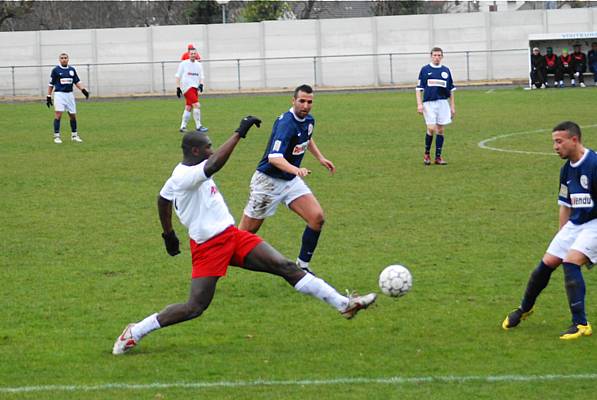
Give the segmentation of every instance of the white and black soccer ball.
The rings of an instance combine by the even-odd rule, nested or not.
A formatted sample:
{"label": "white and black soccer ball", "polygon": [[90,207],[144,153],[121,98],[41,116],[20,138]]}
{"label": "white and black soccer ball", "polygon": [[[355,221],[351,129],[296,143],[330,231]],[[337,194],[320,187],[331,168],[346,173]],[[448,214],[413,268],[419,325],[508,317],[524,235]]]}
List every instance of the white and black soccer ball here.
{"label": "white and black soccer ball", "polygon": [[379,286],[381,291],[386,295],[393,297],[399,297],[408,293],[412,286],[412,275],[408,269],[401,265],[390,265],[383,270],[379,276]]}

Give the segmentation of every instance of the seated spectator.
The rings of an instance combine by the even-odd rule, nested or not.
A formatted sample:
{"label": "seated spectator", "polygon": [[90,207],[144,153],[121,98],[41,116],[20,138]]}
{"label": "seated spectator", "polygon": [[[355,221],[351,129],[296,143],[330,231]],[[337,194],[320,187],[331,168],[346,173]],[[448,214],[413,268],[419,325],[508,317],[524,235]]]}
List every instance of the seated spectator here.
{"label": "seated spectator", "polygon": [[548,78],[547,74],[554,74],[554,87],[557,87],[560,79],[560,72],[561,74],[559,59],[553,52],[552,47],[547,47],[546,51],[545,60],[545,83],[546,87],[549,87]]}
{"label": "seated spectator", "polygon": [[572,86],[575,86],[574,72],[574,60],[572,56],[568,52],[568,48],[562,48],[562,54],[559,58],[560,65],[561,71],[559,83],[559,87],[562,88],[564,87],[564,78],[568,73]]}
{"label": "seated spectator", "polygon": [[[181,59],[183,61],[189,59],[189,54],[191,50],[196,50],[195,45],[191,43],[187,45],[187,50],[186,52],[182,54]],[[201,58],[199,53],[197,51],[197,55],[196,60],[200,60]]]}
{"label": "seated spectator", "polygon": [[[583,75],[587,68],[587,58],[585,54],[581,50],[581,44],[574,44],[574,52],[572,53],[574,74],[575,78],[579,81],[579,86],[584,88],[586,86],[584,82],[584,77]],[[571,84],[574,86],[574,83]]]}
{"label": "seated spectator", "polygon": [[532,49],[531,60],[531,73],[530,71],[531,84],[538,88],[545,87],[546,78],[545,69],[545,60],[544,56],[540,54],[540,48],[536,47]]}
{"label": "seated spectator", "polygon": [[594,75],[594,84],[597,88],[597,42],[593,42],[591,45],[591,49],[588,53],[588,61],[589,71],[593,73]]}

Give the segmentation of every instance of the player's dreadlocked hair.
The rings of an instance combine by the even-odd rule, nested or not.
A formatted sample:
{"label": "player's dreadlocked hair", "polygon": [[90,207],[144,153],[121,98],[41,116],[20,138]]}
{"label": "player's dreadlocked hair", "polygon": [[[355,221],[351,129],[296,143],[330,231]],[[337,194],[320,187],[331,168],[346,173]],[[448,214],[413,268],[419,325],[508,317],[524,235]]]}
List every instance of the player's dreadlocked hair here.
{"label": "player's dreadlocked hair", "polygon": [[571,121],[565,121],[560,123],[553,128],[552,132],[561,131],[565,131],[567,132],[569,137],[573,136],[577,136],[580,143],[582,138],[581,134],[581,130],[578,124],[575,123]]}

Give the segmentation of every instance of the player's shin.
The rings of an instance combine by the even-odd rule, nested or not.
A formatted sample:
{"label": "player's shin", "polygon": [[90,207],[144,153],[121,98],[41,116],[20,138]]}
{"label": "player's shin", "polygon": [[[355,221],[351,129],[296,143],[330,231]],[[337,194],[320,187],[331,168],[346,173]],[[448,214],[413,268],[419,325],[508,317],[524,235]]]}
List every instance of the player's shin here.
{"label": "player's shin", "polygon": [[75,119],[71,119],[70,122],[71,131],[73,135],[77,133],[77,120]]}
{"label": "player's shin", "polygon": [[349,299],[346,297],[341,295],[331,286],[321,279],[307,273],[303,278],[296,283],[295,289],[300,292],[317,298],[324,301],[337,309],[337,310],[342,311],[346,309]]}
{"label": "player's shin", "polygon": [[196,126],[197,129],[201,127],[201,113],[199,108],[193,108],[193,116]]}
{"label": "player's shin", "polygon": [[302,243],[299,255],[299,260],[307,264],[310,262],[318,242],[321,231],[314,230],[308,226],[306,226],[302,237]]}
{"label": "player's shin", "polygon": [[131,333],[134,340],[138,342],[141,338],[153,331],[158,329],[161,327],[157,318],[158,314],[154,313],[141,321],[135,324],[131,329]]}
{"label": "player's shin", "polygon": [[544,288],[548,285],[551,275],[554,270],[546,265],[542,260],[532,273],[527,284],[527,287],[520,307],[523,312],[527,312],[531,310],[534,305],[537,298]]}
{"label": "player's shin", "polygon": [[425,154],[429,154],[432,145],[433,139],[433,134],[428,131],[430,130],[427,130],[425,137]]}
{"label": "player's shin", "polygon": [[585,311],[585,293],[586,291],[584,279],[579,265],[566,262],[563,265],[566,291],[572,316],[572,320],[574,324],[586,325],[587,321]]}
{"label": "player's shin", "polygon": [[181,124],[181,129],[182,129],[186,128],[191,115],[191,112],[185,109],[183,112]]}
{"label": "player's shin", "polygon": [[53,124],[54,129],[54,133],[55,135],[59,135],[60,133],[60,119],[54,119]]}
{"label": "player's shin", "polygon": [[435,157],[440,159],[442,151],[444,142],[444,135],[442,134],[437,134],[436,137],[436,150]]}

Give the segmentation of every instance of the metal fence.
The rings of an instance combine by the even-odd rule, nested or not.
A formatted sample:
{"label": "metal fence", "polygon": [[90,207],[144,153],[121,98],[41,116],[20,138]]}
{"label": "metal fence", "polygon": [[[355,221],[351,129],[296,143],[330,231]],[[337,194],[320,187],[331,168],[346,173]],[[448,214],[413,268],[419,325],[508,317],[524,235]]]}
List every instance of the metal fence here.
{"label": "metal fence", "polygon": [[[420,67],[429,61],[429,52],[400,53],[350,54],[315,56],[216,59],[201,61],[206,74],[206,89],[214,91],[238,91],[264,89],[292,88],[298,83],[306,82],[318,86],[389,86],[401,84],[415,84]],[[165,94],[174,92],[174,75],[180,61],[136,62],[81,64],[75,66],[84,84],[97,96],[148,94]],[[445,52],[444,61],[451,69],[456,81],[468,81],[510,79],[524,79],[528,77],[528,49],[503,49],[499,50],[469,50]],[[0,97],[20,97],[46,95],[50,71],[55,65],[0,66]]]}

